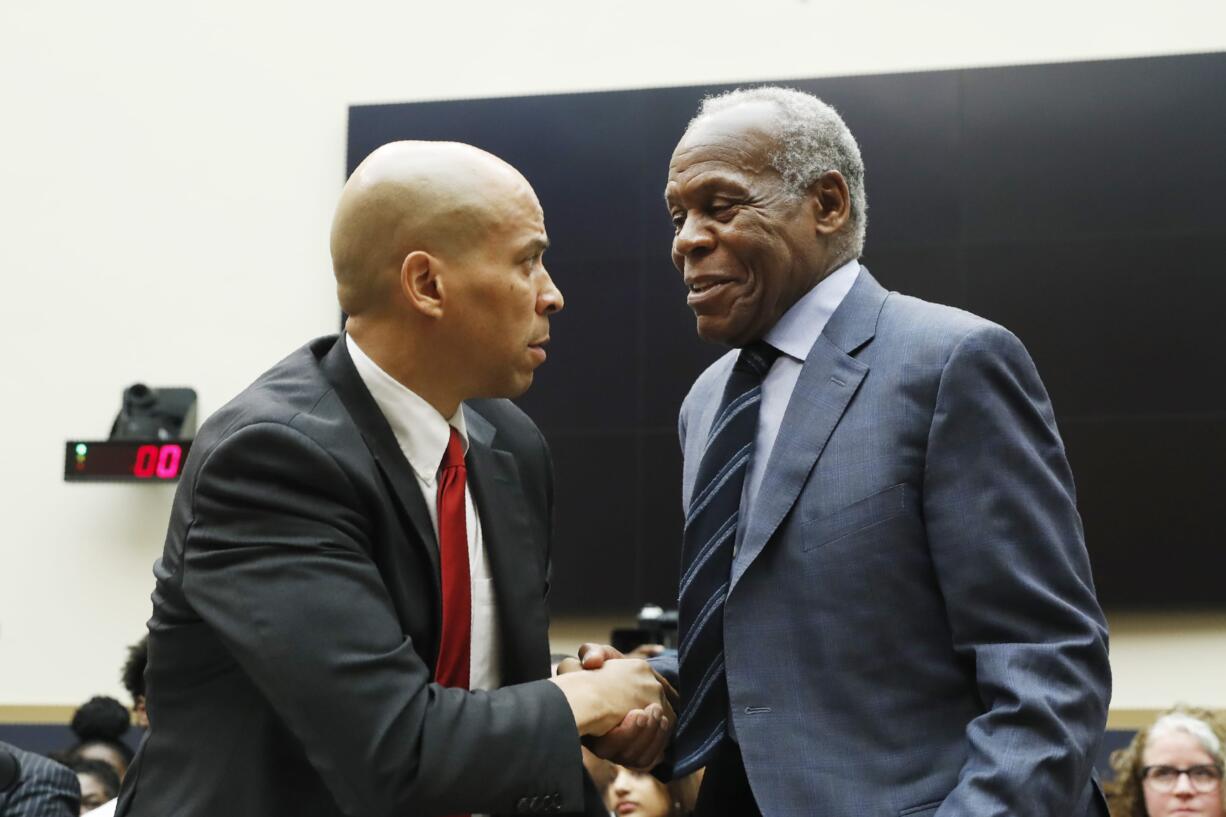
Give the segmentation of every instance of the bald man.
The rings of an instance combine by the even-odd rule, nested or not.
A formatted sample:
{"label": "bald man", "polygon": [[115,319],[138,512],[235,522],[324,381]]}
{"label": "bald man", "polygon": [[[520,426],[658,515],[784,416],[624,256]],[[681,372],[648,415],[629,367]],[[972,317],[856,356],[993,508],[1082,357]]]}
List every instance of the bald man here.
{"label": "bald man", "polygon": [[340,304],[349,315],[345,334],[314,340],[276,365],[204,423],[183,473],[156,577],[146,679],[150,730],[125,780],[118,815],[294,815],[443,815],[482,812],[606,814],[581,768],[580,737],[618,730],[638,735],[644,764],[664,746],[672,713],[659,681],[643,661],[610,662],[605,669],[548,680],[546,598],[553,474],[546,445],[533,423],[505,399],[523,393],[546,356],[550,318],[564,303],[541,260],[548,243],[541,208],[527,180],[498,158],[462,144],[404,142],[383,146],[364,161],[344,187],[332,230],[332,251]]}

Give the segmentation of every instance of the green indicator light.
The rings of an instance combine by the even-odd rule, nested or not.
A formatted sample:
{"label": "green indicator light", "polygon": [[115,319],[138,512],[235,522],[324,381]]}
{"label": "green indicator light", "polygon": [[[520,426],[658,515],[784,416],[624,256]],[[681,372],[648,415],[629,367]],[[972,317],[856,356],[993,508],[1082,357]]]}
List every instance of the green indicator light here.
{"label": "green indicator light", "polygon": [[78,443],[75,448],[76,454],[79,456],[85,456],[88,450],[87,446],[83,443]]}

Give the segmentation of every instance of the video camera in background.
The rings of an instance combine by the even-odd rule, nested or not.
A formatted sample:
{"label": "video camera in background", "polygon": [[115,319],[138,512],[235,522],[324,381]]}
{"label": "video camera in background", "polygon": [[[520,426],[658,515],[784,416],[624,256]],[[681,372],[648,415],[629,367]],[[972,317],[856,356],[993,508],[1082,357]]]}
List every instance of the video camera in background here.
{"label": "video camera in background", "polygon": [[623,653],[627,653],[644,644],[660,644],[669,649],[676,649],[678,642],[678,619],[676,610],[665,610],[657,605],[646,605],[639,611],[636,628],[615,628],[610,634],[610,646]]}

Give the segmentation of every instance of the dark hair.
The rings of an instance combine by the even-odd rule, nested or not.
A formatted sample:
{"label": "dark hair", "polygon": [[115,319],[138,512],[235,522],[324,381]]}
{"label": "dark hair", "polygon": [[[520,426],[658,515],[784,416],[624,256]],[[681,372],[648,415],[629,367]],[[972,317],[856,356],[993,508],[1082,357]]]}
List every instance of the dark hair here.
{"label": "dark hair", "polygon": [[64,756],[70,765],[76,762],[82,749],[92,744],[103,744],[115,750],[124,758],[125,764],[131,762],[134,754],[132,749],[120,739],[131,727],[130,712],[117,699],[104,696],[95,696],[78,708],[69,725],[78,738],[78,743],[65,752]]}
{"label": "dark hair", "polygon": [[110,764],[100,760],[82,758],[70,762],[69,767],[78,774],[90,775],[96,778],[106,790],[107,800],[113,799],[118,795],[121,783],[118,773]]}
{"label": "dark hair", "polygon": [[134,644],[128,647],[128,656],[121,670],[121,682],[130,695],[135,706],[137,699],[145,694],[144,672],[147,664],[148,650],[148,636],[147,634]]}

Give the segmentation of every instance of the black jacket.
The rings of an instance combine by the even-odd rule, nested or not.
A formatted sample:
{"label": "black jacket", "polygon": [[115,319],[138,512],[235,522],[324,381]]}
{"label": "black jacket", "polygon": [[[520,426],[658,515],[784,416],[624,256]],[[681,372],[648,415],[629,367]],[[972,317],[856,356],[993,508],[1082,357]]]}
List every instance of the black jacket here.
{"label": "black jacket", "polygon": [[551,539],[552,467],[544,440],[532,422],[507,400],[475,401],[465,406],[470,442],[466,465],[495,584],[503,648],[504,688],[472,693],[431,684],[441,625],[437,542],[418,485],[389,427],[355,370],[342,335],[315,340],[276,365],[206,422],[195,441],[176,494],[163,556],[157,563],[146,677],[150,728],[124,784],[117,815],[133,817],[275,815],[443,815],[470,812],[604,813],[583,773],[573,716],[560,690],[549,682],[546,599]]}

